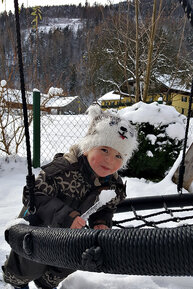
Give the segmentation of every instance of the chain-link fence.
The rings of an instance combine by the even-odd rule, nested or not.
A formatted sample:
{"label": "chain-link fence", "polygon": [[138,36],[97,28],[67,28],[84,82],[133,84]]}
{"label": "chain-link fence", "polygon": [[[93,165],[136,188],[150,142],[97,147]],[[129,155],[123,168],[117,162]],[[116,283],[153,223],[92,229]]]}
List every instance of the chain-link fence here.
{"label": "chain-link fence", "polygon": [[[45,95],[41,94],[41,152],[40,151],[41,159],[41,164],[51,160],[57,152],[67,152],[70,147],[71,146],[79,141],[86,133],[88,126],[88,117],[85,113],[88,105],[84,103],[84,101],[77,96],[72,97],[68,97],[60,95]],[[26,156],[26,149],[23,125],[23,118],[20,92],[15,90],[9,90],[6,86],[1,83],[0,100],[0,126],[1,130],[0,149],[0,156],[5,156],[11,154],[17,154],[21,156]],[[30,128],[30,134],[31,148],[33,153],[33,133],[32,110],[32,93],[26,92],[26,96],[28,105],[28,113]],[[191,118],[189,130],[189,139],[193,141],[193,122]]]}
{"label": "chain-link fence", "polygon": [[41,161],[52,159],[55,154],[59,152],[65,153],[72,145],[78,142],[78,140],[84,136],[86,132],[88,124],[88,117],[85,115],[45,115],[41,117]]}
{"label": "chain-link fence", "polygon": [[[62,108],[62,100],[58,99],[58,104],[58,108],[53,108],[52,114],[48,114],[42,113],[41,118],[41,161],[43,162],[52,159],[56,152],[67,152],[71,146],[79,141],[86,134],[89,120],[87,115],[83,113],[78,113],[80,110],[80,106],[81,100],[79,99],[73,101],[73,106],[70,111],[66,109]],[[193,140],[193,119],[191,119],[189,129],[189,141],[188,145],[190,145]],[[85,107],[82,110],[84,113],[87,107],[82,102],[81,107]]]}
{"label": "chain-link fence", "polygon": [[[78,96],[70,97],[49,94],[45,95],[41,94],[40,101],[40,125],[41,127],[40,132],[41,148],[40,146],[41,163],[51,160],[57,152],[67,152],[70,146],[78,142],[78,140],[84,136],[86,132],[88,124],[88,116],[83,113],[87,110],[87,106]],[[0,86],[0,127],[1,131],[0,144],[0,156],[6,157],[8,155],[13,155],[17,154],[22,157],[26,156],[26,148],[24,126],[24,121],[21,100],[21,93],[17,90],[11,90],[7,88],[6,81],[1,81]],[[33,104],[32,106],[33,93],[29,92],[26,92],[26,97],[28,112],[28,116],[30,139],[32,156],[33,158]],[[57,88],[55,92],[60,92]]]}
{"label": "chain-link fence", "polygon": [[66,96],[51,98],[44,106],[45,110],[41,112],[41,162],[43,162],[52,159],[56,153],[60,152],[64,153],[68,151],[70,147],[78,142],[86,133],[87,128],[88,124],[88,116],[84,114],[87,108],[86,104],[85,104],[81,98],[77,96],[73,97],[67,97]]}
{"label": "chain-link fence", "polygon": [[[42,96],[41,105],[41,154],[41,164],[51,161],[56,153],[62,152],[63,153],[67,152],[72,145],[77,143],[87,132],[89,122],[88,115],[85,114],[87,107],[82,100],[77,97],[70,98],[66,97],[58,97],[50,101],[44,102],[44,96]],[[126,215],[127,216],[122,215],[117,222],[115,220],[114,225],[120,227],[134,226],[139,228],[144,227],[156,227],[163,224],[168,223],[167,226],[171,224],[180,222],[181,224],[192,223],[192,214],[193,208],[192,203],[184,208],[168,209],[168,207],[163,201],[163,208],[147,213],[145,209],[139,213],[133,205],[131,212]],[[8,126],[5,131],[2,130],[0,153],[4,156],[6,155],[4,148],[2,145],[3,136],[9,140],[11,135],[11,129],[13,125],[13,120],[19,121],[19,128],[23,120],[21,106],[13,104],[16,102],[19,103],[18,95],[18,91],[15,92],[9,100],[12,105],[7,106],[7,102],[5,101],[5,94],[9,95],[8,91],[4,90],[1,94],[1,109],[0,120],[1,130],[10,120],[10,127]],[[29,104],[28,111],[30,122],[30,132],[31,150],[33,153],[33,123],[31,122],[32,116],[32,108]],[[25,138],[23,140],[19,146],[18,153],[21,156],[26,156]],[[193,119],[191,117],[189,131],[189,145],[193,138]],[[16,139],[13,138],[13,142],[12,146],[16,145]],[[4,122],[3,119],[3,112],[4,114]]]}

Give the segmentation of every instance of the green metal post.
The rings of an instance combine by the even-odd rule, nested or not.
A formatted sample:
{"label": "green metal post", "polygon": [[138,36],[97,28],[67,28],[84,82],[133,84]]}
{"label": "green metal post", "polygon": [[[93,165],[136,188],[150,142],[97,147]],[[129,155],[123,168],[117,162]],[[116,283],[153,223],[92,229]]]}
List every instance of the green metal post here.
{"label": "green metal post", "polygon": [[40,167],[40,93],[38,90],[34,90],[33,93],[33,167],[36,168]]}

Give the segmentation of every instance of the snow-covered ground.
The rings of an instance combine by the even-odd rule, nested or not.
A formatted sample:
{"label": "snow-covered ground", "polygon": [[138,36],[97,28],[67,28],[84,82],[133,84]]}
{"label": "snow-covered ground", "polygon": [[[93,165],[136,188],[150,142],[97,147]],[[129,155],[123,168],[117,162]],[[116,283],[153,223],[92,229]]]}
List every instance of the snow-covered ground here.
{"label": "snow-covered ground", "polygon": [[[77,289],[110,289],[167,289],[187,289],[192,287],[193,277],[165,277],[117,275],[100,273],[95,273],[78,271],[67,277],[60,285],[60,288]],[[4,241],[4,231],[10,221],[14,220],[18,215],[22,206],[22,189],[25,184],[26,176],[27,172],[26,159],[22,157],[16,156],[17,157],[0,158],[0,221],[0,241],[1,245],[0,250],[0,261],[1,265],[4,263],[6,256],[9,252],[10,248],[8,244]],[[161,182],[157,183],[148,182],[144,179],[130,178],[124,178],[127,182],[127,196],[132,197],[152,195],[159,195],[174,194],[178,192],[175,184],[170,180],[173,174],[180,161],[180,156],[176,161],[173,167],[165,178]],[[2,282],[0,282],[0,289],[7,288],[11,288]],[[125,217],[126,213],[115,216],[120,219]],[[30,284],[30,289],[36,289],[32,281]],[[171,117],[175,115],[170,110],[167,110]],[[40,169],[34,169],[33,172],[37,175]],[[135,111],[138,111],[138,117],[140,117],[138,105],[138,110],[135,106]],[[127,116],[125,108],[121,113]],[[153,115],[149,109],[148,111],[149,116]],[[0,278],[2,281],[2,273],[0,273]],[[61,142],[60,137],[56,142]],[[134,112],[130,115],[134,118]],[[141,117],[144,112],[142,109]],[[161,108],[165,109],[162,105]]]}

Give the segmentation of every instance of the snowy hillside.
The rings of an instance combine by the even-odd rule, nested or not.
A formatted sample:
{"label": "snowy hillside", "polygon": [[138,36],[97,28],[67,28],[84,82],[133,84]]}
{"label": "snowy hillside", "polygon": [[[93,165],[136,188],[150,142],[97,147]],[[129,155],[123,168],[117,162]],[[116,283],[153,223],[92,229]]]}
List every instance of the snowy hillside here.
{"label": "snowy hillside", "polygon": [[46,22],[46,24],[40,25],[39,30],[39,32],[43,31],[41,32],[47,33],[51,30],[52,32],[57,29],[64,29],[68,27],[68,29],[70,29],[76,33],[78,29],[82,29],[83,25],[83,23],[81,19],[77,18],[47,18],[46,16],[46,20],[43,22]]}
{"label": "snowy hillside", "polygon": [[[38,32],[41,33],[47,33],[52,32],[52,33],[57,30],[61,31],[64,29],[68,29],[72,31],[75,35],[77,32],[77,31],[83,28],[83,22],[81,19],[77,18],[50,18],[46,17],[44,20],[44,22],[39,24],[38,28]],[[33,33],[33,28],[28,29],[22,31],[25,33],[25,41],[27,41],[29,36],[32,31]]]}

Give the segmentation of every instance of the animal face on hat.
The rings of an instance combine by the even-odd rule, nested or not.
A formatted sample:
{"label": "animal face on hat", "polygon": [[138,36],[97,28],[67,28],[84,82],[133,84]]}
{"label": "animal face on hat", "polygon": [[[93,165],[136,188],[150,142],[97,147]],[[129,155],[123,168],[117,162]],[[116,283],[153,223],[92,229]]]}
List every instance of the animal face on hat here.
{"label": "animal face on hat", "polygon": [[88,113],[91,119],[91,122],[87,133],[85,137],[80,141],[79,146],[82,153],[87,152],[93,148],[99,146],[106,146],[111,147],[116,150],[120,153],[123,159],[123,166],[131,156],[133,152],[137,147],[137,136],[136,132],[134,128],[129,121],[114,114],[106,111],[104,113],[97,104],[88,108]]}

